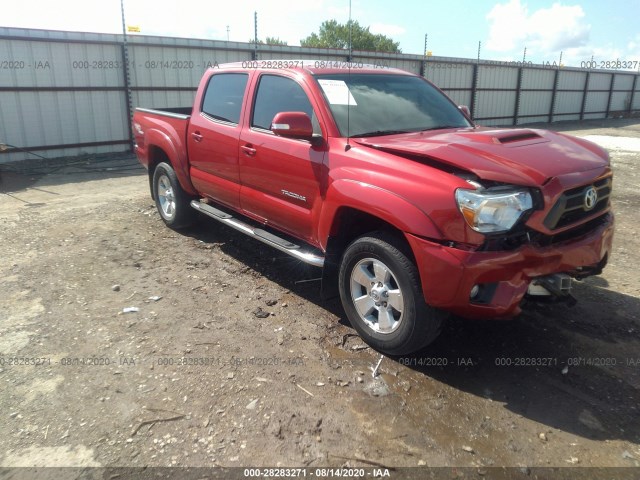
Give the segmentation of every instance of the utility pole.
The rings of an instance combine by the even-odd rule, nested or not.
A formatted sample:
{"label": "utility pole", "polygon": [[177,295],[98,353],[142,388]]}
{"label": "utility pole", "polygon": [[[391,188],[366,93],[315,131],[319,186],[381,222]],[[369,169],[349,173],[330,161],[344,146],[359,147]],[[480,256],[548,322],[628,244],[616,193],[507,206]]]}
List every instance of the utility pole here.
{"label": "utility pole", "polygon": [[128,124],[130,140],[130,148],[133,152],[133,134],[131,124],[133,113],[132,99],[130,83],[129,57],[128,53],[127,34],[125,15],[124,0],[120,0],[123,38],[122,50],[124,81],[126,100],[128,119],[127,124]]}
{"label": "utility pole", "polygon": [[424,43],[423,60],[421,63],[420,75],[424,77],[426,76],[427,58],[428,33],[425,33]]}
{"label": "utility pole", "polygon": [[226,26],[227,36],[227,41],[229,41],[229,25]]}
{"label": "utility pole", "polygon": [[258,37],[257,16],[257,11],[254,11],[254,59],[252,60],[258,60],[257,48],[258,46]]}

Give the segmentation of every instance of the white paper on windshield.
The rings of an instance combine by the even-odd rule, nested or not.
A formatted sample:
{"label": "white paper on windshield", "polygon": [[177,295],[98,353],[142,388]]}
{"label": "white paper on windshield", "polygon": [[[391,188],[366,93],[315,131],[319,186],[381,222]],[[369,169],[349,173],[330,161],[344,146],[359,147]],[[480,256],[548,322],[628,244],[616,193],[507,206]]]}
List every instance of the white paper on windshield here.
{"label": "white paper on windshield", "polygon": [[327,97],[330,104],[335,105],[357,105],[355,100],[344,81],[340,80],[319,79],[318,81]]}

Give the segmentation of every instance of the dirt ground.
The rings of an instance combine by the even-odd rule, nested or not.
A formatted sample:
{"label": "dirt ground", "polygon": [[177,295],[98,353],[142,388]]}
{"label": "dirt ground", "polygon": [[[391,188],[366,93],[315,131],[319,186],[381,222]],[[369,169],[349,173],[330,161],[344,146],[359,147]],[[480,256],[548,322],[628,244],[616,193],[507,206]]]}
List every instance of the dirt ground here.
{"label": "dirt ground", "polygon": [[[248,467],[252,466],[321,467],[471,467],[479,479],[496,467],[511,467],[525,479],[537,467],[640,467],[640,210],[640,122],[636,119],[556,125],[552,128],[593,139],[610,150],[615,173],[613,202],[617,217],[614,253],[604,273],[576,285],[577,306],[535,305],[512,322],[449,320],[441,337],[427,349],[411,357],[387,358],[365,346],[348,324],[338,302],[320,301],[318,271],[204,217],[197,227],[178,234],[164,227],[149,196],[146,174],[132,157],[74,160],[72,164],[33,162],[1,166],[0,188],[0,386],[0,477],[21,478],[10,467],[28,466],[119,467]],[[539,366],[519,365],[535,358]],[[380,360],[378,377],[371,375]]]}

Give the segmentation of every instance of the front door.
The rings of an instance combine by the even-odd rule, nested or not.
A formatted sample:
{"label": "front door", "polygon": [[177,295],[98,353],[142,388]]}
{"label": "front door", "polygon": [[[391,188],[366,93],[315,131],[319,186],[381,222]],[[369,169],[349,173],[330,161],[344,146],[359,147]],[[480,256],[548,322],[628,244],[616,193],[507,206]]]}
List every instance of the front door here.
{"label": "front door", "polygon": [[308,96],[298,80],[282,75],[266,73],[259,77],[249,124],[241,133],[239,158],[241,189],[241,208],[249,215],[311,243],[315,243],[312,215],[320,209],[322,179],[326,177],[323,162],[327,142],[319,142],[315,145],[308,141],[277,136],[270,130],[273,117],[280,112],[290,111],[307,113],[314,124],[314,132],[321,135],[321,129]]}

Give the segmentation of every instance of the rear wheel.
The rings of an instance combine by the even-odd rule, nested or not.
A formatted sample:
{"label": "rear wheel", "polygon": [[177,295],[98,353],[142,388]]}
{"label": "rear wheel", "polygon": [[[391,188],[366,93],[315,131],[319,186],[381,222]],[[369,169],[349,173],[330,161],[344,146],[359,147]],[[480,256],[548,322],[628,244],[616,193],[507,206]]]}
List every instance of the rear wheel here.
{"label": "rear wheel", "polygon": [[357,239],[348,246],[343,255],[339,275],[339,286],[342,303],[350,323],[367,343],[381,352],[391,355],[400,355],[412,353],[429,344],[439,335],[444,314],[426,304],[421,290],[418,271],[411,259],[405,242],[395,236],[384,232],[373,232]]}
{"label": "rear wheel", "polygon": [[170,164],[163,162],[156,166],[153,176],[153,191],[156,204],[159,213],[165,224],[174,229],[180,229],[194,224],[196,212],[190,205],[192,198],[182,188],[173,169]]}

